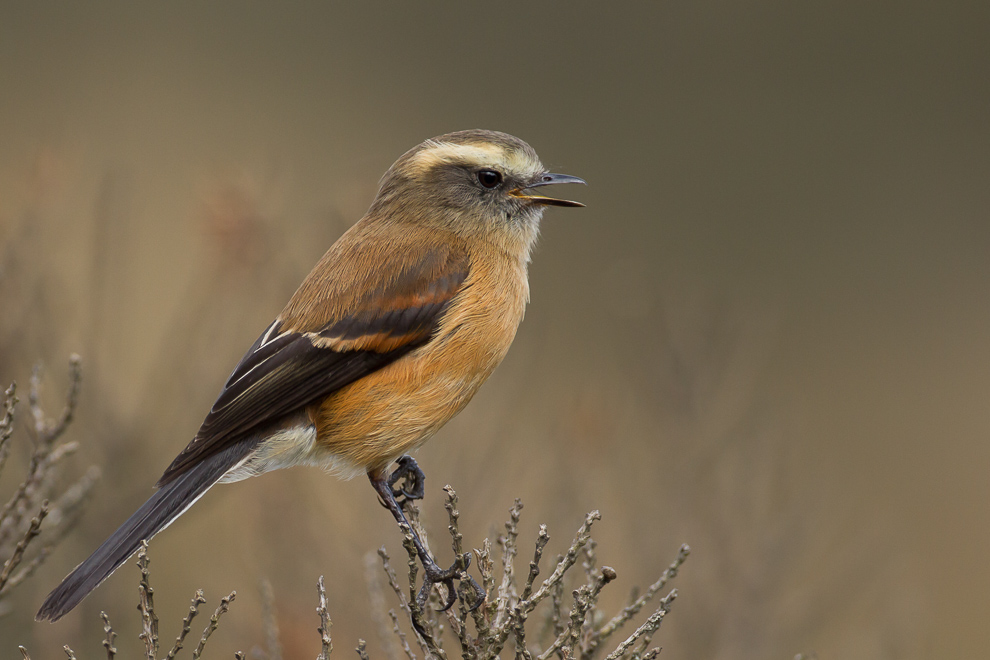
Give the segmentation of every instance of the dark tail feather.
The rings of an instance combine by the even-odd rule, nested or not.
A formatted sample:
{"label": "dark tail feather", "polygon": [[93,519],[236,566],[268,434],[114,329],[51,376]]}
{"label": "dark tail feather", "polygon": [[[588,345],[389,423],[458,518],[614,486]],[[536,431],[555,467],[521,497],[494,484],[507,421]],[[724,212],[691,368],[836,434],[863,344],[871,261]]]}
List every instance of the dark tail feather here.
{"label": "dark tail feather", "polygon": [[36,616],[37,620],[56,621],[71,610],[140,548],[141,541],[148,540],[182,514],[232,467],[252,450],[257,443],[241,442],[205,459],[192,467],[159,490],[145,503],[87,559],[73,570],[48,596]]}

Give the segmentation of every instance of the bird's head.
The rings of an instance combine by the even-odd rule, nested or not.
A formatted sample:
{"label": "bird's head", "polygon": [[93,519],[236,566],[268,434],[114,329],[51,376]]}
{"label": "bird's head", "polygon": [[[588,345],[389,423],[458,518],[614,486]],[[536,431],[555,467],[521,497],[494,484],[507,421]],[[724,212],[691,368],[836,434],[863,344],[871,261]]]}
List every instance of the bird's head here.
{"label": "bird's head", "polygon": [[384,176],[369,215],[425,224],[475,238],[487,237],[501,243],[522,241],[528,251],[536,237],[541,216],[546,206],[582,207],[581,203],[540,195],[542,186],[561,183],[586,183],[578,177],[547,172],[533,148],[525,142],[505,133],[483,130],[469,130],[447,134],[425,141],[400,157]]}

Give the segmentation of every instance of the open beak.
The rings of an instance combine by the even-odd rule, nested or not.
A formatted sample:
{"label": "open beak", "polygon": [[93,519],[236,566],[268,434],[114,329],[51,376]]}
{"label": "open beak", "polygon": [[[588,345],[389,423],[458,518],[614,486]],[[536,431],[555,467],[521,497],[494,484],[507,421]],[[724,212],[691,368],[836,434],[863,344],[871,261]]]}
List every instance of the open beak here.
{"label": "open beak", "polygon": [[573,176],[563,174],[545,173],[538,177],[536,181],[529,184],[527,187],[513,191],[509,193],[518,198],[526,200],[536,204],[569,207],[584,207],[585,205],[579,202],[529,194],[530,190],[537,187],[556,184],[572,183],[587,184],[583,179]]}

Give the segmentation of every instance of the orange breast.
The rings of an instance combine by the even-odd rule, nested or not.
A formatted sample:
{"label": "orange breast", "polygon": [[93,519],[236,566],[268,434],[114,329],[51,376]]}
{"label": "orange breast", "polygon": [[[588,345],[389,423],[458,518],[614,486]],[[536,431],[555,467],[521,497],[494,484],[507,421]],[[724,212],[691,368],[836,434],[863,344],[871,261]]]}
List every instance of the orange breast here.
{"label": "orange breast", "polygon": [[338,461],[367,470],[383,468],[396,458],[422,444],[467,404],[507,353],[523,315],[528,296],[526,266],[499,251],[486,249],[472,255],[470,275],[442,319],[436,335],[426,344],[386,367],[340,390],[310,411],[317,428],[316,451],[333,455]]}

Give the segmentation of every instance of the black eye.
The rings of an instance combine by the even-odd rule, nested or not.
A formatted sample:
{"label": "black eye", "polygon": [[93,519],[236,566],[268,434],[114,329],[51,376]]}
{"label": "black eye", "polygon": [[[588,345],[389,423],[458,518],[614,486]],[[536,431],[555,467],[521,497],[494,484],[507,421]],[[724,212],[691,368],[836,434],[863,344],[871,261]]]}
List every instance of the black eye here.
{"label": "black eye", "polygon": [[491,189],[496,187],[502,182],[503,178],[501,173],[497,171],[489,169],[484,169],[477,172],[478,179],[482,186]]}

